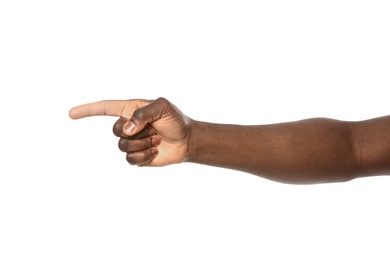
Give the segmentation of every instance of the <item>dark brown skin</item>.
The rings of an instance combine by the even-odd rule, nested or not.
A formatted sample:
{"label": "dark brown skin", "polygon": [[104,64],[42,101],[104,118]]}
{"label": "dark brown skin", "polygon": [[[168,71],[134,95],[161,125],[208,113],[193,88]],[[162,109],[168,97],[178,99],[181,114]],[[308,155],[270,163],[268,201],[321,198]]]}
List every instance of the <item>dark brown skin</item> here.
{"label": "dark brown skin", "polygon": [[341,121],[323,118],[315,118],[299,121],[268,125],[256,125],[250,126],[219,124],[197,121],[188,117],[166,99],[160,98],[154,101],[143,100],[103,101],[82,105],[71,109],[69,113],[71,118],[76,119],[88,116],[107,115],[120,117],[113,127],[114,134],[119,137],[119,149],[127,154],[126,159],[131,165],[148,166],[163,166],[177,163],[190,162],[232,169],[250,173],[274,181],[293,184],[308,184],[341,182],[360,177],[390,175],[390,116],[355,122]]}

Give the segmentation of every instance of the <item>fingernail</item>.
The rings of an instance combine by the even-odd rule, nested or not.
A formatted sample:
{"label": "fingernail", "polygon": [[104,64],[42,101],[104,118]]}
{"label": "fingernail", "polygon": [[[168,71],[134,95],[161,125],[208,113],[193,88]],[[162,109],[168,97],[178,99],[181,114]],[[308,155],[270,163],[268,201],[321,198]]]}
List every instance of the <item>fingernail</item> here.
{"label": "fingernail", "polygon": [[158,146],[160,144],[161,140],[158,136],[153,136],[151,139],[151,145],[154,146]]}
{"label": "fingernail", "polygon": [[158,152],[158,150],[156,149],[151,149],[150,152],[152,156],[153,157],[157,156]]}
{"label": "fingernail", "polygon": [[135,125],[132,121],[128,121],[123,127],[123,131],[129,133],[130,133],[135,129]]}

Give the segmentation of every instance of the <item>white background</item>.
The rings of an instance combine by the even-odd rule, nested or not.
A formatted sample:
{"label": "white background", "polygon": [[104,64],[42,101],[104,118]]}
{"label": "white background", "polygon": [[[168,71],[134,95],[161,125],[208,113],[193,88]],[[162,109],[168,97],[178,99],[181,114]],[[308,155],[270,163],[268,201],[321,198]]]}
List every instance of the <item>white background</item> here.
{"label": "white background", "polygon": [[139,168],[128,165],[123,154],[117,149],[117,139],[110,130],[116,118],[97,117],[74,121],[68,118],[68,111],[72,106],[104,99],[120,99],[165,97],[194,119],[221,123],[264,124],[316,117],[327,117],[345,120],[360,120],[389,114],[390,60],[390,7],[387,1],[158,1],[12,1],[2,0],[0,4],[0,105],[1,120],[0,151],[0,259],[298,259],[389,259],[390,219],[389,203],[390,181],[388,177],[364,178],[345,183],[302,186],[279,184],[246,173],[187,163],[160,168]]}

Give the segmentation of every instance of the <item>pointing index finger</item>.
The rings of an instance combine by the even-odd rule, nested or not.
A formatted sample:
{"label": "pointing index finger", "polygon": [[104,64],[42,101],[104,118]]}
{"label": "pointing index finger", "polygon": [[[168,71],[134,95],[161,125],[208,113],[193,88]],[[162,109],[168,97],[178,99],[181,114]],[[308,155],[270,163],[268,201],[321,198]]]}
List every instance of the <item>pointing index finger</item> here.
{"label": "pointing index finger", "polygon": [[125,118],[130,119],[134,111],[138,108],[147,105],[149,102],[145,100],[106,100],[102,101],[96,102],[80,105],[72,108],[69,112],[70,118],[74,119],[78,119],[86,117],[97,116],[116,116]]}

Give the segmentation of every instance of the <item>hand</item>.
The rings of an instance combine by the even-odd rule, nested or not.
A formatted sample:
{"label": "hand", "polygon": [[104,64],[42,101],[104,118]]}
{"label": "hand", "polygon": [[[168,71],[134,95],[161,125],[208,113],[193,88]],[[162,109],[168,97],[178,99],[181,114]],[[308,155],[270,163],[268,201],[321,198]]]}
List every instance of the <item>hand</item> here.
{"label": "hand", "polygon": [[120,150],[127,153],[126,159],[131,165],[148,166],[163,166],[186,161],[188,157],[188,150],[191,131],[191,124],[192,120],[186,116],[176,107],[164,98],[160,98],[153,101],[137,99],[135,100],[118,100],[102,101],[83,105],[70,109],[69,116],[73,119],[77,119],[85,117],[102,115],[109,116],[116,116],[120,117],[114,126],[113,130],[115,135],[120,137],[119,144]]}

